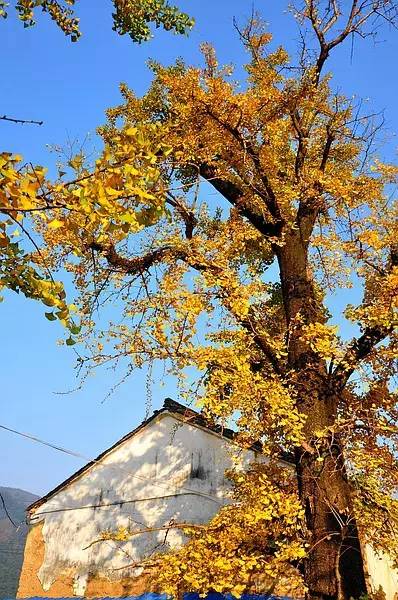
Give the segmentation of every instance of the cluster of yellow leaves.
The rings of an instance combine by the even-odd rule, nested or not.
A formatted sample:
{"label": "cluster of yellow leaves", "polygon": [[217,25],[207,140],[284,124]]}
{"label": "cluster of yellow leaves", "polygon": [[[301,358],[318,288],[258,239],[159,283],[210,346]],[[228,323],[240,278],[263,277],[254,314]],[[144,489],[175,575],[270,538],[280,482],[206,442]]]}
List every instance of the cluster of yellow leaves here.
{"label": "cluster of yellow leaves", "polygon": [[[283,217],[288,221],[294,218],[297,198],[319,194],[320,185],[326,195],[349,202],[358,202],[374,183],[373,178],[355,175],[360,149],[359,143],[349,141],[347,123],[352,117],[350,106],[344,98],[338,98],[338,107],[334,110],[330,101],[330,91],[327,80],[315,89],[309,77],[300,82],[282,77],[281,70],[289,58],[282,49],[258,58],[255,63],[248,65],[250,88],[241,92],[236,83],[226,76],[226,68],[219,68],[213,53],[205,46],[204,52],[207,63],[206,69],[177,67],[165,69],[155,65],[157,79],[153,89],[141,102],[123,86],[122,91],[127,104],[108,113],[113,120],[122,114],[128,120],[141,119],[146,112],[161,114],[166,117],[171,106],[173,118],[169,120],[171,141],[178,164],[192,165],[217,163],[217,173],[225,178],[242,184],[252,207],[264,212],[264,203],[258,191],[263,187],[254,174],[253,161],[258,161],[266,174],[269,185],[276,193]],[[295,154],[297,133],[290,117],[291,110],[299,109],[307,112],[311,134],[308,138],[306,150],[306,163],[299,180],[296,175]],[[327,131],[331,126],[336,133],[330,159],[325,171],[321,172],[321,157]],[[161,87],[163,92],[155,94]],[[252,152],[255,146],[257,156]]]}
{"label": "cluster of yellow leaves", "polygon": [[394,266],[388,274],[372,273],[367,281],[366,290],[367,302],[358,307],[348,306],[346,310],[346,316],[353,321],[360,321],[363,326],[382,326],[388,328],[396,328],[398,324],[398,266]]}
{"label": "cluster of yellow leaves", "polygon": [[236,415],[236,424],[238,428],[240,444],[247,446],[261,439],[264,443],[263,451],[267,453],[277,453],[282,448],[290,448],[300,444],[304,419],[297,410],[294,390],[271,373],[266,376],[264,372],[253,373],[253,361],[256,353],[247,336],[243,334],[213,335],[211,340],[221,345],[198,348],[194,354],[194,363],[197,368],[206,373],[206,385],[198,400],[209,417],[227,421],[232,415]]}
{"label": "cluster of yellow leaves", "polygon": [[41,211],[38,218],[43,222],[38,226],[49,248],[54,249],[58,244],[66,247],[76,255],[84,255],[90,247],[90,243],[101,244],[106,248],[110,243],[115,244],[124,240],[127,236],[138,232],[145,226],[156,222],[163,213],[164,205],[164,192],[157,163],[158,157],[167,155],[169,148],[163,140],[165,136],[164,130],[159,136],[159,128],[155,123],[139,127],[127,127],[115,134],[112,140],[104,149],[93,169],[81,168],[73,181],[65,183],[61,181],[52,186],[50,191],[52,203],[56,210]]}
{"label": "cluster of yellow leaves", "polygon": [[[52,183],[45,178],[45,168],[21,165],[21,156],[4,153],[0,155],[0,222],[0,251],[2,255],[2,263],[0,273],[0,285],[42,301],[47,306],[54,307],[54,311],[45,314],[49,320],[60,319],[75,335],[80,330],[72,321],[70,311],[75,309],[74,305],[66,305],[63,285],[53,280],[52,269],[66,265],[62,261],[65,256],[70,256],[76,265],[76,258],[92,253],[91,246],[101,244],[105,249],[123,240],[129,235],[158,220],[164,209],[164,194],[157,165],[158,156],[166,157],[169,147],[163,142],[164,132],[160,135],[156,124],[149,124],[139,128],[126,128],[119,132],[105,149],[91,171],[76,161],[77,174],[73,180],[66,182],[60,181]],[[31,244],[31,252],[27,252],[26,247]],[[32,231],[32,221],[37,232]],[[70,337],[67,343],[75,343]],[[57,254],[62,246],[61,257]]]}
{"label": "cluster of yellow leaves", "polygon": [[3,212],[8,211],[14,219],[20,218],[18,214],[18,210],[28,210],[37,207],[36,198],[45,182],[45,170],[41,167],[34,167],[31,171],[27,171],[19,166],[23,158],[19,155],[14,155],[4,152],[0,154],[0,174],[1,178],[0,193],[0,207]]}
{"label": "cluster of yellow leaves", "polygon": [[327,325],[323,323],[317,322],[301,326],[301,338],[313,351],[325,360],[329,360],[336,359],[339,355],[339,342],[337,336],[338,326]]}
{"label": "cluster of yellow leaves", "polygon": [[[307,554],[301,534],[303,523],[303,511],[296,493],[292,474],[286,471],[281,474],[270,466],[258,464],[246,472],[236,471],[230,474],[235,483],[233,503],[221,509],[204,530],[187,527],[188,543],[179,551],[166,555],[156,577],[158,587],[175,598],[180,590],[188,590],[205,594],[209,591],[228,592],[239,598],[243,592],[256,589],[256,580],[264,579],[271,589],[286,572],[286,564],[299,561]],[[302,591],[300,578],[297,572],[290,580],[290,593]]]}
{"label": "cluster of yellow leaves", "polygon": [[[398,397],[396,391],[391,391],[386,383],[389,378],[380,376],[366,383],[367,390],[358,395],[347,393],[341,406],[337,422],[332,431],[338,431],[344,445],[349,477],[353,487],[354,513],[364,541],[371,544],[373,548],[387,554],[397,563],[398,557],[398,540],[396,534],[396,527],[398,516],[398,501],[395,493],[398,488],[398,434],[396,424],[398,420]],[[330,435],[330,431],[319,432],[320,437]],[[389,371],[388,359],[383,366]],[[395,350],[395,361],[397,355]]]}
{"label": "cluster of yellow leaves", "polygon": [[[31,233],[25,228],[24,221],[25,211],[35,210],[41,201],[36,198],[43,193],[45,171],[40,167],[32,168],[30,172],[17,167],[21,160],[20,156],[4,153],[0,155],[0,219],[0,289],[10,289],[18,293],[22,292],[25,296],[42,302],[54,310],[45,314],[49,320],[59,319],[64,326],[73,334],[78,334],[81,328],[73,322],[72,314],[76,307],[67,303],[63,283],[54,281],[44,255],[45,251],[41,252],[38,247],[35,253],[27,253],[22,243],[21,234],[33,241]],[[71,345],[75,342],[70,336],[66,342]]]}
{"label": "cluster of yellow leaves", "polygon": [[376,551],[380,551],[389,556],[394,563],[398,566],[398,542],[396,534],[396,525],[398,521],[398,498],[390,492],[398,485],[396,472],[398,467],[396,458],[392,455],[391,450],[385,448],[381,443],[376,452],[364,455],[364,450],[368,450],[365,444],[358,444],[355,449],[349,454],[355,471],[353,478],[356,488],[356,492],[354,496],[354,508],[356,517],[363,533],[364,541],[371,544]]}

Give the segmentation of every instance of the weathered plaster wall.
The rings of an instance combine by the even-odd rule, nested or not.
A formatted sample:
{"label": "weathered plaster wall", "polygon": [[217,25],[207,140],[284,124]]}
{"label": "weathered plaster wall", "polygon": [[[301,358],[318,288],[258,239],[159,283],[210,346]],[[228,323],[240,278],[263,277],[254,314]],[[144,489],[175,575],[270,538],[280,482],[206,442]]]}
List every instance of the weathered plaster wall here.
{"label": "weathered plaster wall", "polygon": [[[171,521],[203,523],[208,521],[227,500],[229,485],[224,473],[230,464],[231,443],[207,430],[181,422],[171,414],[161,413],[157,418],[85,473],[38,508],[32,518],[35,525],[29,534],[18,597],[35,596],[70,596],[71,586],[75,595],[108,595],[97,593],[98,581],[111,583],[112,595],[116,595],[124,580],[139,577],[143,570],[131,566],[154,552],[177,546],[183,542],[183,532],[170,528],[165,542],[165,531],[151,532],[136,536],[130,541],[122,544],[109,541],[94,543],[103,531],[124,527],[135,529],[163,526]],[[255,458],[254,452],[247,452],[244,459],[252,462]]]}
{"label": "weathered plaster wall", "polygon": [[[25,548],[24,566],[19,583],[18,598],[42,597],[44,591],[38,576],[44,558],[45,548],[42,532],[43,524],[42,522],[32,526]],[[115,581],[96,575],[91,575],[88,579],[85,596],[89,598],[129,596],[140,595],[147,591],[152,591],[152,587],[150,573],[146,573],[136,577],[125,577]],[[74,576],[73,567],[64,571],[44,594],[48,598],[66,598],[74,596]]]}
{"label": "weathered plaster wall", "polygon": [[[26,540],[24,555],[24,563],[19,582],[18,597],[34,597],[43,595],[43,589],[40,581],[38,577],[38,572],[43,562],[45,552],[43,534],[42,536],[43,523],[37,523],[31,527]],[[61,578],[46,592],[46,596],[51,597],[67,597],[71,595],[73,591],[73,579],[70,574],[65,572]]]}
{"label": "weathered plaster wall", "polygon": [[398,600],[398,571],[392,568],[392,564],[388,557],[384,554],[379,554],[375,552],[371,546],[367,545],[365,549],[366,564],[368,573],[368,577],[372,592],[377,592],[381,586],[386,596],[386,600]]}

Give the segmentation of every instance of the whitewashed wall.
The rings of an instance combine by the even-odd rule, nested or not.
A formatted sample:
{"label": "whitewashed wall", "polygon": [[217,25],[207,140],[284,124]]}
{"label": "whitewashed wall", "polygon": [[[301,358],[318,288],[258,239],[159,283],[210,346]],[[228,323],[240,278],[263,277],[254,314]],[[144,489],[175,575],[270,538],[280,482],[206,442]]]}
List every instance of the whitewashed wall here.
{"label": "whitewashed wall", "polygon": [[365,556],[372,592],[377,592],[381,587],[386,596],[386,600],[398,600],[398,571],[393,568],[391,560],[384,554],[377,554],[370,545],[366,545],[365,552]]}
{"label": "whitewashed wall", "polygon": [[[163,412],[141,430],[74,481],[38,508],[31,518],[32,523],[44,520],[43,531],[45,546],[45,558],[38,575],[45,592],[66,571],[71,569],[75,575],[75,594],[83,596],[89,574],[99,574],[114,579],[139,574],[138,569],[122,568],[137,562],[158,548],[164,549],[165,530],[135,536],[128,542],[122,544],[109,541],[100,542],[87,548],[106,529],[114,530],[121,526],[133,529],[163,526],[173,520],[177,522],[206,523],[228,499],[229,482],[225,479],[224,472],[231,465],[230,454],[234,448],[230,441],[205,429],[182,422],[171,413]],[[166,540],[167,547],[174,547],[183,541],[183,534],[178,529],[169,529]],[[256,459],[255,452],[246,452],[245,460],[251,462]],[[80,508],[100,504],[112,504],[108,507],[94,508]]]}

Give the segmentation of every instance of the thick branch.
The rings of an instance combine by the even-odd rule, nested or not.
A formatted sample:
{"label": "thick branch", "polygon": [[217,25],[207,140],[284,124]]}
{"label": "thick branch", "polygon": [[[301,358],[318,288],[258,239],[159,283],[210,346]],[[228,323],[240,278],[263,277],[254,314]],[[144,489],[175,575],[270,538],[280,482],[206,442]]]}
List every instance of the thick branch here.
{"label": "thick branch", "polygon": [[335,139],[333,134],[331,132],[329,127],[327,130],[327,136],[326,141],[323,152],[320,168],[321,171],[324,172],[330,155],[330,153],[334,139]]}
{"label": "thick branch", "polygon": [[[149,270],[152,266],[161,262],[168,257],[183,261],[192,268],[200,272],[211,271],[219,273],[221,271],[220,267],[205,261],[201,261],[189,256],[188,252],[181,249],[177,249],[170,246],[165,246],[154,250],[142,256],[133,258],[126,258],[118,254],[113,244],[106,246],[95,242],[89,245],[89,249],[103,253],[109,265],[118,271],[131,275],[139,275]],[[230,304],[228,295],[226,294],[221,296],[224,306],[233,316],[239,324],[242,327],[250,334],[255,344],[263,353],[272,366],[276,373],[281,374],[283,370],[281,362],[274,353],[266,337],[260,333],[261,326],[252,311],[246,318],[234,313]]]}
{"label": "thick branch", "polygon": [[239,321],[240,325],[250,333],[255,343],[261,350],[271,364],[274,371],[279,375],[283,374],[284,369],[282,361],[275,355],[266,339],[257,329],[258,323],[257,325],[256,319],[253,314],[249,312],[248,318],[240,318]]}
{"label": "thick branch", "polygon": [[370,354],[376,345],[385,339],[391,332],[393,328],[381,327],[366,328],[362,336],[357,339],[354,339],[351,345],[347,351],[343,359],[335,369],[332,378],[333,384],[337,390],[341,391],[345,386],[351,376],[358,366],[358,364]]}
{"label": "thick branch", "polygon": [[293,126],[296,132],[298,141],[298,146],[296,154],[295,165],[295,173],[297,181],[300,177],[301,173],[304,163],[307,152],[307,133],[303,130],[301,122],[300,115],[297,109],[294,109],[291,113],[291,117]]}
{"label": "thick branch", "polygon": [[[301,199],[298,210],[296,221],[301,232],[304,242],[308,243],[312,233],[318,215],[323,206],[322,191],[322,186],[318,182],[317,187],[319,194],[311,198]],[[334,139],[335,139],[329,127],[328,126],[326,139],[319,168],[324,173],[327,164]],[[298,151],[297,158],[299,155]]]}
{"label": "thick branch", "polygon": [[197,224],[197,219],[194,213],[180,198],[176,198],[171,192],[167,192],[166,203],[175,208],[185,224],[185,235],[187,239],[192,239],[194,229]]}
{"label": "thick branch", "polygon": [[169,246],[165,246],[154,250],[142,256],[133,258],[126,258],[117,253],[113,244],[107,246],[94,242],[89,245],[89,249],[103,253],[109,265],[117,271],[132,275],[136,275],[141,274],[150,269],[153,265],[158,263],[165,259],[169,255],[176,255],[176,251]]}
{"label": "thick branch", "polygon": [[268,210],[274,219],[278,221],[282,220],[280,211],[277,200],[269,179],[262,166],[258,152],[251,141],[245,138],[240,131],[238,127],[221,120],[209,107],[206,107],[206,112],[218,123],[230,133],[239,144],[244,152],[250,156],[256,169],[259,178],[264,189],[264,193],[259,194],[264,201]]}
{"label": "thick branch", "polygon": [[283,225],[283,220],[276,220],[273,222],[268,221],[264,216],[254,211],[247,204],[244,199],[244,193],[237,185],[216,175],[216,171],[215,167],[206,164],[202,164],[199,170],[201,176],[205,179],[229,202],[239,210],[240,214],[248,220],[259,232],[268,237],[276,237],[280,236]]}

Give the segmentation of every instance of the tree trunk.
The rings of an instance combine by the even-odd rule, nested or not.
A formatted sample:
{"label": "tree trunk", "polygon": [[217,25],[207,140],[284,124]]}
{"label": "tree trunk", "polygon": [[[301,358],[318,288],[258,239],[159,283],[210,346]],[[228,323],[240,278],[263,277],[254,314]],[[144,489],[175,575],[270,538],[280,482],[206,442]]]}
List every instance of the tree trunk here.
{"label": "tree trunk", "polygon": [[343,454],[337,438],[331,434],[329,439],[323,438],[320,445],[315,432],[326,430],[335,423],[338,400],[329,386],[327,369],[324,361],[301,340],[301,324],[323,322],[325,313],[317,296],[307,262],[307,241],[301,230],[286,235],[285,243],[278,252],[278,259],[286,318],[289,329],[288,352],[288,362],[298,395],[298,409],[306,417],[305,430],[306,448],[299,448],[296,452],[296,467],[299,495],[305,509],[306,525],[309,536],[309,551],[303,566],[304,581],[308,590],[306,600],[348,600],[352,597],[357,598],[366,591],[363,562],[356,525],[352,510],[351,492],[346,473]]}
{"label": "tree trunk", "polygon": [[296,462],[300,497],[305,507],[306,523],[309,534],[309,549],[308,556],[304,563],[304,575],[305,583],[308,588],[307,600],[347,600],[358,597],[366,591],[366,587],[362,557],[357,530],[351,507],[350,488],[346,478],[342,456],[339,447],[329,439],[331,449],[330,453],[320,459],[319,455],[314,456],[308,452],[297,451]]}

